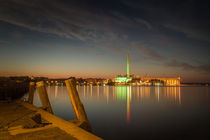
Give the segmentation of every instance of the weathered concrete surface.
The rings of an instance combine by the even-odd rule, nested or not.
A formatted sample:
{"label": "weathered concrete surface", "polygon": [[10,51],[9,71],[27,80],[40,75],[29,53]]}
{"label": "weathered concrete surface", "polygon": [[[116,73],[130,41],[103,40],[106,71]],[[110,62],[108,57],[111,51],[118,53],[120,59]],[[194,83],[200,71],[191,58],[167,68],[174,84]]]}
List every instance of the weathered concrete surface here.
{"label": "weathered concrete surface", "polygon": [[53,115],[49,113],[30,104],[20,101],[16,102],[0,102],[0,140],[15,140],[30,139],[34,140],[39,139],[47,140],[56,139],[81,140],[100,140],[102,139],[78,127],[72,123],[71,123]]}

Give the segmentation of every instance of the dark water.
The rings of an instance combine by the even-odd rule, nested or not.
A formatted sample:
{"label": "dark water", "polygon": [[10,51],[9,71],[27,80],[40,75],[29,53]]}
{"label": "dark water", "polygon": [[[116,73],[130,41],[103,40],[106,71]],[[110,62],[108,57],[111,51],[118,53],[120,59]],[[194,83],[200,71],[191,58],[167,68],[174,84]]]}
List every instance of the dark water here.
{"label": "dark water", "polygon": [[[80,86],[77,87],[93,130],[94,134],[108,140],[129,139],[127,140],[146,139],[210,139],[210,87],[150,87],[128,86]],[[52,86],[47,88],[48,93],[54,113],[58,116],[66,120],[71,120],[75,118],[71,103],[65,86]],[[41,106],[37,92],[35,95],[35,106]]]}

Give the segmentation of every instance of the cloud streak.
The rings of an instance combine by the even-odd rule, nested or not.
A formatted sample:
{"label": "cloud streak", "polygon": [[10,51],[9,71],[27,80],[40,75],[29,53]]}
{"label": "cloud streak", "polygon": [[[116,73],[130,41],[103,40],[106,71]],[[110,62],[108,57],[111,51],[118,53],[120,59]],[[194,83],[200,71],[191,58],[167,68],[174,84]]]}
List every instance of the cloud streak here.
{"label": "cloud streak", "polygon": [[[73,39],[85,40],[90,39],[89,32],[95,33],[100,32],[114,32],[120,28],[133,27],[137,27],[137,26],[146,24],[147,27],[151,28],[145,20],[138,20],[142,23],[133,23],[132,19],[122,14],[113,14],[113,12],[108,12],[111,14],[106,14],[102,12],[97,12],[98,9],[90,9],[90,7],[82,6],[75,3],[69,3],[67,4],[60,1],[51,1],[45,0],[47,1],[38,0],[35,2],[23,0],[2,0],[0,8],[2,9],[0,13],[0,20],[13,24],[33,30],[45,33],[50,33],[54,34],[68,38]],[[97,37],[97,33],[94,37]]]}
{"label": "cloud streak", "polygon": [[9,41],[5,40],[0,40],[0,43],[4,43],[2,44],[7,43],[11,43]]}
{"label": "cloud streak", "polygon": [[140,42],[132,42],[131,45],[132,49],[133,49],[139,53],[145,56],[143,57],[146,59],[148,59],[156,61],[164,61],[166,58],[167,60],[167,58],[160,54],[155,50],[147,45],[144,44]]}
{"label": "cloud streak", "polygon": [[204,64],[196,66],[190,64],[185,62],[181,62],[176,60],[172,60],[169,62],[164,63],[164,65],[169,67],[180,68],[184,70],[188,70],[198,72],[198,73],[209,74],[210,72],[210,63],[206,64]]}

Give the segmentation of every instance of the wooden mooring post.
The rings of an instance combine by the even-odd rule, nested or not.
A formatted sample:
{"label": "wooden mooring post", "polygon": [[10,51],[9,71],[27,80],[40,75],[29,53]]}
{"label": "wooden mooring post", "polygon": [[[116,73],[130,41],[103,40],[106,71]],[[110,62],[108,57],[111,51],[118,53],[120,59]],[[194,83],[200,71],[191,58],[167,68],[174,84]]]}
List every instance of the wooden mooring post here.
{"label": "wooden mooring post", "polygon": [[35,87],[35,82],[30,82],[29,85],[29,95],[28,102],[31,104],[33,104],[34,95]]}
{"label": "wooden mooring post", "polygon": [[81,101],[80,100],[79,95],[76,88],[76,83],[74,79],[67,79],[69,80],[65,80],[66,85],[70,98],[75,114],[77,120],[74,123],[78,126],[86,130],[91,131],[90,123],[89,122],[83,105]]}
{"label": "wooden mooring post", "polygon": [[41,82],[37,82],[36,85],[39,95],[40,99],[42,103],[42,108],[50,113],[54,114],[53,113],[52,109],[47,93],[46,88],[43,81],[39,81]]}

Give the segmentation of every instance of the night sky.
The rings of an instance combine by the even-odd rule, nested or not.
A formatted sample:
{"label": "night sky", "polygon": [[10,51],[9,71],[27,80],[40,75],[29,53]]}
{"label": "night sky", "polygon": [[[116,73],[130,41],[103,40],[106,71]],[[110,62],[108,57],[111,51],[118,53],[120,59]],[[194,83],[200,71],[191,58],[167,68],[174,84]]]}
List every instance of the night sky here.
{"label": "night sky", "polygon": [[154,0],[135,1],[129,0],[83,0],[85,1],[76,0],[0,0],[0,76],[23,75],[45,76],[55,78],[75,76],[85,78],[89,77],[108,78],[114,78],[117,74],[126,74],[126,54],[130,53],[130,72],[141,77],[176,77],[181,76],[183,82],[210,82],[210,4],[205,0],[164,0],[166,1]]}

